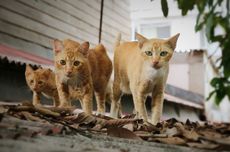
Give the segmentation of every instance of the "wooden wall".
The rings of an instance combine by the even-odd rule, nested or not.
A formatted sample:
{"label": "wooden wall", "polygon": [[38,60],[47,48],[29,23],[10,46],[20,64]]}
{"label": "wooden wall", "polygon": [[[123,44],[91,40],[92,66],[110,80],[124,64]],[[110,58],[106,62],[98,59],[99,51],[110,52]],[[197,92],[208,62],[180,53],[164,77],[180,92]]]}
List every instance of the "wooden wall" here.
{"label": "wooden wall", "polygon": [[[0,0],[0,44],[9,46],[44,58],[53,59],[53,55],[50,42],[53,39],[64,39],[69,38],[78,41],[89,41],[93,47],[98,43],[99,37],[100,7],[101,0]],[[102,42],[108,49],[112,53],[113,44],[118,32],[121,32],[124,39],[129,40],[131,33],[131,28],[129,4],[129,0],[104,0],[104,7],[102,31]]]}

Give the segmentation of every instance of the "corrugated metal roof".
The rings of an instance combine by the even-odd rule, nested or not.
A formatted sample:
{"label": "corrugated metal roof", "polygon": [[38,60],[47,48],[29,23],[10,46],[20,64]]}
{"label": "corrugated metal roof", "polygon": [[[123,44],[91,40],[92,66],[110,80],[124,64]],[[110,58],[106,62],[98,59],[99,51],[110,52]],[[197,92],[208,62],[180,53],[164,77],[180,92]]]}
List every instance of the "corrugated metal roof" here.
{"label": "corrugated metal roof", "polygon": [[17,50],[17,49],[2,45],[0,45],[0,58],[1,62],[14,63],[18,65],[29,64],[36,66],[40,65],[40,66],[49,68],[53,68],[53,61],[45,58],[41,57],[25,52],[21,50]]}

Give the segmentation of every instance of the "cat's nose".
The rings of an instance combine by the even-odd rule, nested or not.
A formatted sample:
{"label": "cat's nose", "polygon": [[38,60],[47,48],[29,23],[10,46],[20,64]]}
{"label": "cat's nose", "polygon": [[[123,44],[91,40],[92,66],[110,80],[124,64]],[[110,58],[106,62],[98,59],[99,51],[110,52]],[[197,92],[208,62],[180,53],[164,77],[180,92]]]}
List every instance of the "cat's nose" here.
{"label": "cat's nose", "polygon": [[70,77],[72,73],[72,71],[67,71],[66,75],[68,76],[66,77]]}
{"label": "cat's nose", "polygon": [[154,66],[155,65],[159,64],[159,61],[154,61],[152,62]]}

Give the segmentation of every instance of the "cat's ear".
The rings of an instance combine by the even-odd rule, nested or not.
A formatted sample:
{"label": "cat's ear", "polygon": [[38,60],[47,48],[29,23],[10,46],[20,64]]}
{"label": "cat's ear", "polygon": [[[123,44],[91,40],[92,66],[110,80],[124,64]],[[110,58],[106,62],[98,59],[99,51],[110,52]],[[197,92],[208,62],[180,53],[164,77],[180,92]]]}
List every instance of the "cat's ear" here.
{"label": "cat's ear", "polygon": [[29,74],[33,73],[34,70],[33,69],[29,64],[26,64],[26,67],[25,74]]}
{"label": "cat's ear", "polygon": [[46,69],[48,70],[45,70],[43,74],[47,77],[49,77],[52,72],[52,70],[50,69]]}
{"label": "cat's ear", "polygon": [[177,41],[180,34],[180,33],[177,34],[168,39],[167,42],[171,47],[173,50],[176,48]]}
{"label": "cat's ear", "polygon": [[57,39],[53,40],[53,50],[55,54],[56,54],[62,51],[64,47],[62,41],[61,41]]}
{"label": "cat's ear", "polygon": [[142,47],[145,41],[146,42],[148,39],[143,36],[140,34],[136,32],[135,35],[136,39],[138,40],[139,46],[141,49]]}
{"label": "cat's ear", "polygon": [[88,54],[89,46],[90,46],[89,42],[84,42],[80,45],[79,50],[84,56],[87,56]]}

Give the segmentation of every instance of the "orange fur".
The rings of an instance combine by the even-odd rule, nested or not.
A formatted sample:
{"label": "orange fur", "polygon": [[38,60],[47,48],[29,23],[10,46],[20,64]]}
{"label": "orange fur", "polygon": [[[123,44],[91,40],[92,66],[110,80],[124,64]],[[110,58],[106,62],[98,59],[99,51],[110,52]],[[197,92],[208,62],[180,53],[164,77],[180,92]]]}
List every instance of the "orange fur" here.
{"label": "orange fur", "polygon": [[[88,114],[92,114],[92,101],[94,92],[97,102],[97,110],[100,114],[105,112],[105,95],[106,89],[112,70],[112,64],[109,58],[106,53],[106,50],[102,44],[100,44],[93,49],[89,49],[89,43],[87,42],[80,44],[77,42],[70,40],[66,40],[62,43],[60,40],[55,40],[54,45],[55,59],[56,83],[58,87],[59,96],[61,100],[61,107],[70,105],[71,100],[78,99],[80,100],[83,110]],[[62,64],[63,60],[65,63],[65,65]]]}
{"label": "orange fur", "polygon": [[26,69],[25,73],[26,81],[28,85],[33,92],[33,104],[35,105],[39,105],[40,103],[40,98],[41,94],[42,94],[48,98],[52,98],[54,102],[54,106],[58,106],[59,104],[59,99],[55,81],[55,76],[53,71],[49,69],[45,69],[39,68],[37,70],[33,70],[29,65],[26,65]]}
{"label": "orange fur", "polygon": [[135,110],[139,118],[143,118],[147,122],[147,114],[145,104],[146,97],[150,92],[152,95],[152,117],[151,121],[154,125],[159,121],[162,113],[163,103],[163,95],[166,82],[168,74],[169,67],[169,63],[168,63],[171,58],[176,45],[179,34],[167,40],[157,39],[148,39],[139,34],[135,34],[139,42],[125,42],[121,44],[119,42],[120,38],[118,36],[118,40],[116,43],[114,58],[114,75],[113,94],[113,98],[111,108],[111,117],[117,117],[119,111],[120,103],[120,98],[122,93],[133,94],[134,106]]}

